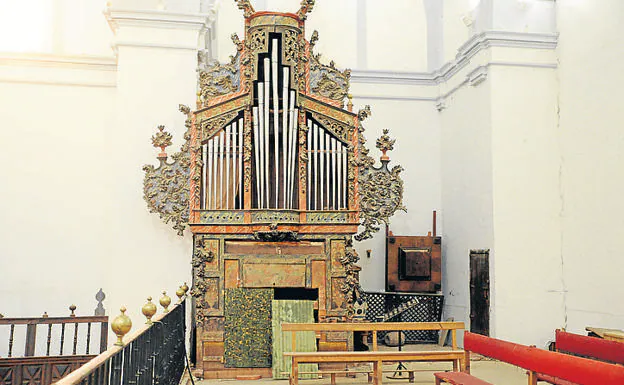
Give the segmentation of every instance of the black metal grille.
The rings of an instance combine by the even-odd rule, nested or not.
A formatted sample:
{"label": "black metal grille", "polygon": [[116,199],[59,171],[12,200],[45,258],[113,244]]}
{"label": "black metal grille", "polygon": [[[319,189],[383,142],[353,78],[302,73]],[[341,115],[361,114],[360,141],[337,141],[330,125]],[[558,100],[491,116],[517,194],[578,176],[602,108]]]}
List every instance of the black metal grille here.
{"label": "black metal grille", "polygon": [[[366,292],[364,296],[367,302],[367,307],[365,319],[370,322],[441,322],[443,303],[444,298],[442,294],[420,294],[376,292]],[[405,331],[406,343],[437,343],[439,331]],[[377,337],[381,342],[388,332],[380,331]]]}
{"label": "black metal grille", "polygon": [[[92,385],[178,385],[184,370],[185,348],[185,300],[180,305],[176,306],[159,321],[157,321],[138,336],[95,368],[78,382],[71,382],[71,384]],[[65,381],[61,380],[60,384],[65,385]]]}

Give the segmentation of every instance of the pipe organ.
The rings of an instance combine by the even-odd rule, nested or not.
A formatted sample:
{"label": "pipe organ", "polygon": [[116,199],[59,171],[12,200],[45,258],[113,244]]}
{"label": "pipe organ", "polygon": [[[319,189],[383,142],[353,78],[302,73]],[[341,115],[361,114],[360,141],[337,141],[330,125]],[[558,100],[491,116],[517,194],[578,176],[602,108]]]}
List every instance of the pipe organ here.
{"label": "pipe organ", "polygon": [[[401,206],[402,190],[399,165],[389,171],[386,153],[394,143],[385,133],[376,143],[384,154],[381,167],[376,168],[365,146],[361,123],[370,113],[368,106],[356,113],[348,93],[350,72],[338,70],[332,62],[324,64],[313,50],[319,34],[315,31],[309,41],[305,39],[305,21],[314,4],[314,0],[304,0],[297,13],[256,12],[248,0],[235,0],[245,17],[245,37],[231,36],[237,51],[228,64],[200,61],[197,105],[194,110],[182,105],[181,110],[186,116],[186,142],[168,163],[165,148],[171,144],[171,136],[161,126],[152,139],[154,146],[161,148],[159,167],[145,166],[144,192],[148,207],[182,235],[187,225],[193,235],[193,278],[195,358],[205,377],[231,378],[240,374],[258,374],[278,377],[279,327],[271,324],[272,319],[296,321],[340,322],[364,317],[364,301],[359,283],[358,257],[351,242],[361,224],[365,230],[356,239],[368,238]],[[315,349],[346,349],[352,348],[352,338],[343,333],[336,333],[311,342]]]}

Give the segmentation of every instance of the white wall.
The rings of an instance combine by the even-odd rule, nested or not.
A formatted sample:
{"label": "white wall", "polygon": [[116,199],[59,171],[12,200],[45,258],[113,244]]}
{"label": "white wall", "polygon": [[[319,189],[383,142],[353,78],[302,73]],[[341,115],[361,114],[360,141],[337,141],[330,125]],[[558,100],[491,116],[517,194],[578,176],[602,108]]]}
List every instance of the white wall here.
{"label": "white wall", "polygon": [[622,234],[624,230],[624,202],[622,198],[622,182],[624,178],[624,136],[621,128],[624,79],[621,69],[622,51],[619,37],[624,28],[619,17],[624,11],[624,3],[616,0],[593,2],[577,0],[557,3],[559,29],[561,33],[558,51],[560,63],[559,77],[560,81],[560,128],[562,155],[563,235],[562,240],[566,296],[567,326],[570,331],[582,333],[587,325],[621,329],[624,324],[624,286],[621,278],[624,265],[621,255],[624,245]]}

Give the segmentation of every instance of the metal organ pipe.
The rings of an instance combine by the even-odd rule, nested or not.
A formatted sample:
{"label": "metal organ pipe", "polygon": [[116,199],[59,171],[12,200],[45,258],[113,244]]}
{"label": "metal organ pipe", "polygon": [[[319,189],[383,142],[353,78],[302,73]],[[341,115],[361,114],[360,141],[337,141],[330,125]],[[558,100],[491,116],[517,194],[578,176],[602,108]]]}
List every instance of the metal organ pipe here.
{"label": "metal organ pipe", "polygon": [[295,104],[295,91],[290,91],[289,116],[289,156],[289,162],[290,166],[289,177],[289,204],[288,208],[294,207],[294,194],[296,170],[297,170],[296,161],[296,148],[298,129],[297,131],[298,113],[294,106]]}
{"label": "metal organ pipe", "polygon": [[336,139],[332,137],[331,139],[331,143],[332,173],[332,201],[331,205],[334,210],[337,209],[337,186],[336,179],[337,175],[336,158]]}
{"label": "metal organ pipe", "polygon": [[240,117],[238,127],[238,173],[239,177],[238,188],[239,203],[238,208],[241,209],[243,208],[243,178],[244,180],[243,171],[243,140],[244,120]]}
{"label": "metal organ pipe", "polygon": [[273,48],[271,57],[272,77],[271,77],[273,96],[273,118],[274,140],[274,164],[272,168],[275,174],[274,192],[275,196],[275,204],[274,208],[278,208],[279,196],[279,182],[278,178],[279,172],[279,107],[278,84],[278,80],[277,43],[277,39],[273,39],[272,44]]}
{"label": "metal organ pipe", "polygon": [[262,176],[262,184],[261,189],[263,197],[261,208],[268,208],[269,194],[269,177],[268,173],[269,163],[269,135],[270,117],[269,113],[270,107],[269,105],[270,101],[270,58],[264,58],[264,74],[265,78],[264,97],[264,131],[263,129],[264,141],[262,151],[263,162],[261,170]]}
{"label": "metal organ pipe", "polygon": [[[221,203],[223,209],[229,208],[230,184],[230,157],[231,135],[231,125],[227,125],[225,131],[225,148],[223,154],[225,174],[225,201]],[[222,200],[223,198],[223,192],[222,194]]]}
{"label": "metal organ pipe", "polygon": [[288,202],[288,195],[290,176],[290,164],[287,164],[289,153],[288,149],[289,129],[289,114],[287,110],[289,103],[288,82],[289,70],[287,66],[283,72],[283,86],[282,90],[283,94],[282,99],[282,169],[282,185],[283,207],[286,208],[290,208]]}

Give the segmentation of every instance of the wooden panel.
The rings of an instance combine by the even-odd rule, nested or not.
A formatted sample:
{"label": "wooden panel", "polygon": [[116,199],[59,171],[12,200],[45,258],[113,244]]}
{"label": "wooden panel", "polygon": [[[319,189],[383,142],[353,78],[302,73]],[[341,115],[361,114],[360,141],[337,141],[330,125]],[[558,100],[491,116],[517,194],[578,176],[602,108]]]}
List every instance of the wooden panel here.
{"label": "wooden panel", "polygon": [[345,256],[345,240],[331,240],[330,244],[331,266],[332,271],[340,272],[344,270],[344,266],[341,261]]}
{"label": "wooden panel", "polygon": [[273,299],[273,289],[255,289],[233,288],[225,290],[225,350],[224,355],[226,368],[270,368],[272,359],[271,354],[271,303]]}
{"label": "wooden panel", "polygon": [[242,279],[244,287],[252,288],[275,287],[305,287],[306,277],[306,264],[300,264],[296,265],[267,263],[265,264],[245,263],[243,266],[243,275]]}
{"label": "wooden panel", "polygon": [[225,272],[224,277],[225,281],[224,283],[226,289],[231,288],[240,287],[239,264],[239,260],[225,260]]}
{"label": "wooden panel", "polygon": [[[291,360],[283,358],[283,353],[292,351],[292,332],[282,333],[281,324],[287,322],[299,322],[314,323],[314,317],[313,310],[314,301],[300,300],[274,300],[272,303],[272,321],[273,349],[272,353],[273,361],[273,379],[286,379],[291,369]],[[316,351],[316,339],[314,331],[296,333],[296,343],[297,351],[309,352]],[[306,372],[316,372],[318,368],[317,365],[301,365],[300,370]],[[300,378],[315,378],[316,374],[302,374]]]}
{"label": "wooden panel", "polygon": [[318,289],[318,302],[319,316],[321,316],[321,311],[325,312],[326,308],[326,261],[311,261],[311,286]]}
{"label": "wooden panel", "polygon": [[387,239],[387,252],[386,259],[387,267],[386,290],[393,292],[423,292],[434,293],[441,290],[441,238],[429,236],[397,236],[389,235]]}
{"label": "wooden panel", "polygon": [[305,241],[295,242],[267,242],[245,241],[225,241],[225,253],[232,255],[299,255],[324,254],[324,243],[322,242]]}
{"label": "wooden panel", "polygon": [[207,362],[222,362],[224,358],[223,359],[224,353],[224,342],[203,342],[203,354],[202,361]]}
{"label": "wooden panel", "polygon": [[224,321],[223,317],[208,317],[204,323],[203,327],[198,328],[198,339],[201,343],[201,341],[223,341],[224,329]]}
{"label": "wooden panel", "polygon": [[206,284],[206,288],[204,296],[205,302],[206,300],[207,310],[217,310],[221,309],[219,297],[219,278],[206,278],[205,280]]}
{"label": "wooden panel", "polygon": [[219,247],[219,239],[204,239],[204,249],[213,253],[214,257],[211,261],[206,263],[206,270],[219,270],[219,260],[220,262],[219,254],[220,256]]}
{"label": "wooden panel", "polygon": [[345,278],[340,277],[331,278],[331,310],[342,310],[346,309],[346,303],[344,294],[341,290],[342,285],[344,285]]}

